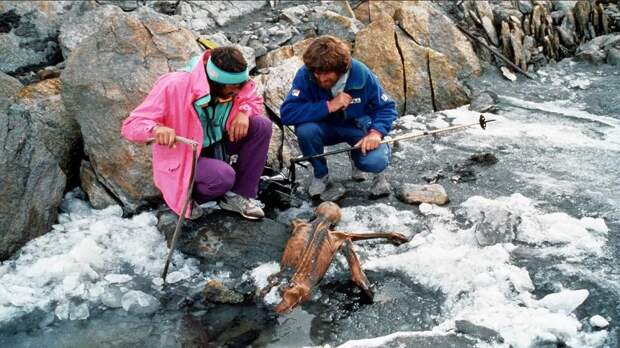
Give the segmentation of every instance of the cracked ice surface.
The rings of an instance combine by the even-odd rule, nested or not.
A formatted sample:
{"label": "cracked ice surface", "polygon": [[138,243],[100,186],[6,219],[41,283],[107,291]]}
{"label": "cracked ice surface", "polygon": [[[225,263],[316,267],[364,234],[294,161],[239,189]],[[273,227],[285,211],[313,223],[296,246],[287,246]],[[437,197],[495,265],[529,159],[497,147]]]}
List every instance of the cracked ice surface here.
{"label": "cracked ice surface", "polygon": [[[151,298],[159,289],[143,285],[135,279],[159,279],[168,250],[163,236],[156,228],[157,219],[153,213],[143,213],[128,219],[122,217],[122,209],[118,206],[112,206],[102,210],[91,209],[87,203],[75,197],[74,193],[68,193],[62,205],[63,212],[59,218],[60,224],[54,225],[52,231],[29,242],[13,259],[3,262],[0,268],[0,323],[7,322],[38,309],[55,313],[57,318],[75,320],[88,318],[90,308],[101,305],[114,308],[123,306],[139,313],[138,306],[148,307],[151,312],[157,306]],[[194,260],[175,254],[173,260],[176,270],[174,276],[178,282],[198,273]]]}

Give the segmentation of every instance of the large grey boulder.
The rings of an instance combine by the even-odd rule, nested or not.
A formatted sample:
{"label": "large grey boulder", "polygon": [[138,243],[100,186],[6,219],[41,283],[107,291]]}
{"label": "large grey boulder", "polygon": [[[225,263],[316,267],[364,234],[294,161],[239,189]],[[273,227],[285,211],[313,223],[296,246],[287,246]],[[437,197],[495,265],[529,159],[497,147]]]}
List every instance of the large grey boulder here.
{"label": "large grey boulder", "polygon": [[60,60],[59,48],[56,42],[59,25],[63,15],[72,5],[72,1],[1,1],[0,6],[0,71],[8,73],[20,73],[38,67],[55,64]]}
{"label": "large grey boulder", "polygon": [[341,15],[332,11],[328,10],[323,12],[317,22],[318,32],[321,35],[331,35],[340,38],[345,41],[353,42],[355,40],[355,36],[358,31],[364,27],[363,23],[353,18]]}
{"label": "large grey boulder", "polygon": [[46,148],[40,128],[36,126],[38,122],[27,109],[18,104],[14,104],[6,110],[0,111],[0,174],[0,260],[5,260],[28,241],[43,234],[48,231],[57,218],[57,210],[60,204],[65,186],[65,176],[53,154]]}
{"label": "large grey boulder", "polygon": [[66,60],[72,50],[76,48],[82,41],[92,35],[107,21],[109,16],[122,14],[123,10],[119,6],[107,5],[97,6],[91,2],[81,2],[75,4],[65,17],[65,19],[60,27],[60,31],[58,39],[63,56]]}
{"label": "large grey boulder", "polygon": [[207,34],[214,29],[229,24],[231,21],[240,17],[249,15],[267,5],[267,1],[196,1],[182,0],[177,7],[176,12],[193,32],[199,34]]}
{"label": "large grey boulder", "polygon": [[61,76],[63,83],[63,97],[67,111],[79,122],[84,142],[84,149],[99,180],[114,197],[129,211],[133,211],[146,201],[160,196],[153,183],[150,156],[150,150],[147,146],[133,144],[121,138],[120,129],[123,120],[145,97],[159,76],[165,73],[182,68],[191,56],[199,53],[199,49],[192,34],[187,30],[181,28],[167,17],[142,6],[138,11],[111,15],[95,35],[75,48],[67,61],[65,70]]}
{"label": "large grey boulder", "polygon": [[4,73],[0,72],[0,111],[4,110],[10,106],[13,102],[17,93],[23,86],[18,80]]}
{"label": "large grey boulder", "polygon": [[[284,60],[279,66],[268,68],[266,74],[259,75],[256,79],[258,92],[263,95],[266,109],[277,117],[280,117],[280,108],[291,87],[293,79],[298,69],[303,65],[303,61],[296,56]],[[281,130],[274,122],[273,127],[273,131],[268,154],[267,165],[273,168],[287,167],[290,163],[290,159],[299,155],[298,147],[296,137],[290,129],[285,127]]]}
{"label": "large grey boulder", "polygon": [[611,51],[612,57],[609,61],[613,65],[616,51],[620,49],[620,34],[610,34],[597,37],[579,46],[574,57],[579,60],[583,60],[598,64],[604,63],[608,61],[608,55]]}
{"label": "large grey boulder", "polygon": [[22,88],[16,96],[16,102],[25,108],[34,122],[32,126],[52,156],[56,160],[67,179],[67,186],[72,187],[77,186],[79,177],[79,168],[82,155],[82,141],[79,126],[75,119],[67,113],[61,95],[61,87],[62,83],[58,77],[41,81]]}

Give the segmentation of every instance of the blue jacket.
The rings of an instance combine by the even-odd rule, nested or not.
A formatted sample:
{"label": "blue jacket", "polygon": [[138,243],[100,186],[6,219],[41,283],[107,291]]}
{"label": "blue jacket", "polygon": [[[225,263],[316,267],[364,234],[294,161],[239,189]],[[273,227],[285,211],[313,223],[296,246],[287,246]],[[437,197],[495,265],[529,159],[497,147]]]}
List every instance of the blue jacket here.
{"label": "blue jacket", "polygon": [[285,125],[297,125],[303,123],[320,121],[329,117],[342,117],[353,120],[364,129],[375,129],[384,135],[388,134],[397,115],[395,102],[386,94],[378,79],[367,66],[353,58],[351,67],[344,91],[352,96],[352,102],[340,116],[336,113],[330,114],[326,102],[333,98],[330,90],[323,89],[318,86],[313,75],[305,65],[299,69],[293,81],[292,86],[280,109],[281,119]]}

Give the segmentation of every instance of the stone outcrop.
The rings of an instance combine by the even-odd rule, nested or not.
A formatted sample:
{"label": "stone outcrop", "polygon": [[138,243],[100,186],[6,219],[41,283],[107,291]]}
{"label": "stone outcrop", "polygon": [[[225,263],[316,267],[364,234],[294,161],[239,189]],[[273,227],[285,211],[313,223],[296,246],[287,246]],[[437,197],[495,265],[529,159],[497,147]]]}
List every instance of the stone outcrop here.
{"label": "stone outcrop", "polygon": [[319,35],[331,35],[339,38],[345,41],[354,42],[356,34],[363,27],[362,23],[354,18],[347,17],[329,10],[327,10],[322,14],[317,23],[318,31]]}
{"label": "stone outcrop", "polygon": [[107,5],[98,6],[91,2],[80,2],[75,4],[68,13],[60,27],[60,31],[58,39],[63,57],[66,59],[74,48],[79,46],[82,41],[94,33],[108,20],[109,16],[113,15],[117,16],[122,14],[123,10],[119,6]]}
{"label": "stone outcrop", "polygon": [[620,34],[610,34],[597,37],[589,42],[583,44],[578,47],[575,56],[576,59],[589,61],[597,64],[606,63],[614,65],[620,65]]}
{"label": "stone outcrop", "polygon": [[[259,93],[263,94],[265,106],[268,113],[273,113],[274,117],[280,118],[280,107],[289,91],[294,77],[297,71],[303,64],[302,60],[296,56],[287,59],[277,66],[267,69],[267,73],[259,75],[256,80]],[[267,165],[273,168],[287,167],[290,163],[290,158],[296,157],[299,153],[296,137],[292,131],[287,127],[279,128],[275,121],[273,127],[273,131],[268,154]]]}
{"label": "stone outcrop", "polygon": [[39,1],[35,2],[23,1],[2,1],[0,5],[0,72],[19,74],[37,67],[41,67],[58,63],[62,58],[56,39],[59,26],[65,12],[72,5],[72,1]]}
{"label": "stone outcrop", "polygon": [[386,91],[397,103],[397,109],[399,113],[405,112],[405,90],[404,83],[405,79],[402,59],[399,53],[395,37],[394,20],[388,16],[383,16],[372,21],[368,26],[357,33],[353,56],[366,64],[378,77]]}
{"label": "stone outcrop", "polygon": [[0,111],[0,169],[0,230],[0,260],[5,260],[14,252],[28,241],[43,234],[49,230],[57,217],[57,210],[60,204],[65,187],[65,176],[60,167],[58,161],[48,149],[44,141],[46,136],[40,131],[45,126],[23,106],[14,104],[7,109]]}
{"label": "stone outcrop", "polygon": [[100,183],[129,211],[133,211],[146,201],[156,198],[159,194],[152,181],[152,171],[150,161],[150,150],[147,146],[132,144],[122,139],[119,132],[123,119],[142,101],[157,79],[162,74],[182,68],[191,56],[200,52],[190,31],[182,29],[167,17],[146,8],[127,14],[111,15],[99,30],[98,34],[75,48],[66,63],[66,68],[61,77],[63,82],[63,97],[67,111],[79,122],[84,142],[84,150]]}
{"label": "stone outcrop", "polygon": [[612,30],[614,17],[617,6],[613,4],[605,4],[588,0],[568,1],[533,1],[527,0],[515,2],[491,2],[484,0],[477,1],[468,0],[461,3],[459,9],[461,13],[471,30],[482,32],[481,37],[492,46],[496,47],[500,52],[523,70],[535,69],[549,61],[558,61],[562,58],[572,56],[576,51],[578,46],[600,35],[608,34]]}
{"label": "stone outcrop", "polygon": [[14,101],[16,93],[24,86],[18,80],[4,73],[0,72],[0,111],[4,110],[10,106]]}

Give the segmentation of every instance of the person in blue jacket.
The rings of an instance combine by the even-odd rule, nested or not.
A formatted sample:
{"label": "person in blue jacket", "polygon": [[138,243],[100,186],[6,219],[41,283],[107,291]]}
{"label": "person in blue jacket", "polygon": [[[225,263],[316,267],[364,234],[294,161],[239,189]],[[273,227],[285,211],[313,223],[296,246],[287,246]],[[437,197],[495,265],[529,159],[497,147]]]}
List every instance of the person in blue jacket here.
{"label": "person in blue jacket", "polygon": [[[387,144],[380,144],[381,139],[388,134],[397,115],[395,102],[385,92],[378,79],[366,65],[352,58],[348,46],[337,38],[325,35],[315,39],[303,54],[304,65],[298,71],[293,81],[292,86],[280,109],[281,119],[284,124],[294,126],[301,151],[304,156],[322,154],[325,146],[345,142],[352,146],[360,146],[359,150],[352,151],[352,178],[357,181],[366,179],[366,172],[377,173],[373,181],[372,194],[377,195],[389,194],[390,186],[382,173],[389,164],[390,148]],[[329,180],[327,163],[325,158],[310,160],[315,173],[307,191],[312,196],[319,195],[325,190]]]}

